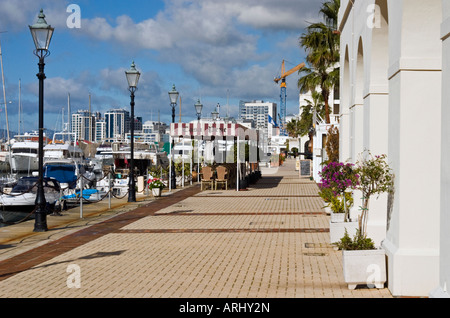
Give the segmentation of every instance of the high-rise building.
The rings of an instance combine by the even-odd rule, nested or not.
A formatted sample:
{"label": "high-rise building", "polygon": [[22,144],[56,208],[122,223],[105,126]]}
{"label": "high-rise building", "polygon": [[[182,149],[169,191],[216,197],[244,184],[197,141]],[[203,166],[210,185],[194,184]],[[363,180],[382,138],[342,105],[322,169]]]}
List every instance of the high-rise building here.
{"label": "high-rise building", "polygon": [[112,142],[117,139],[124,139],[126,133],[130,132],[130,116],[129,112],[123,109],[113,109],[105,113],[105,125],[106,130],[105,139]]}
{"label": "high-rise building", "polygon": [[86,110],[80,110],[76,113],[72,114],[71,125],[71,132],[75,134],[77,140],[82,140],[93,141],[95,137],[95,114],[91,113]]}
{"label": "high-rise building", "polygon": [[255,124],[255,128],[263,131],[265,137],[270,139],[272,137],[273,133],[274,126],[270,120],[269,122],[269,116],[273,119],[273,123],[277,121],[277,104],[270,102],[266,102],[259,100],[255,100],[251,102],[240,101],[239,108],[239,119],[243,121],[246,120],[252,120]]}
{"label": "high-rise building", "polygon": [[106,124],[105,119],[97,119],[96,123],[95,124],[95,142],[97,142],[99,143],[105,140],[106,138]]}

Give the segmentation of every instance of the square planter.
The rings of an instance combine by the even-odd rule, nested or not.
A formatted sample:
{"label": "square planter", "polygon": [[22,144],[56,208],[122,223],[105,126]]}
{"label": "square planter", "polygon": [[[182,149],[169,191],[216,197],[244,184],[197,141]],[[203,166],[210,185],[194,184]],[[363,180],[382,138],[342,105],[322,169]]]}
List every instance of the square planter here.
{"label": "square planter", "polygon": [[344,279],[347,284],[349,289],[355,289],[357,285],[366,285],[370,288],[383,288],[386,281],[386,258],[384,249],[378,249],[374,250],[343,250],[343,267]]}
{"label": "square planter", "polygon": [[339,213],[331,212],[331,222],[334,223],[341,223],[345,221],[345,213]]}
{"label": "square planter", "polygon": [[352,237],[356,235],[358,227],[359,226],[358,222],[331,222],[330,220],[330,243],[332,244],[338,242],[345,235],[345,231],[346,229],[351,238]]}
{"label": "square planter", "polygon": [[162,189],[160,188],[153,188],[152,191],[152,195],[155,197],[161,197],[161,195]]}

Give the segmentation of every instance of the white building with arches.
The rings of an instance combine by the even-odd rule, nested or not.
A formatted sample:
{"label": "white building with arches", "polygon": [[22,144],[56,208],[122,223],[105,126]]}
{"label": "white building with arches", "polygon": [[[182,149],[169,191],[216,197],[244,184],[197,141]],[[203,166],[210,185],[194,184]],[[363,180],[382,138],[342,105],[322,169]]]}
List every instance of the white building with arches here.
{"label": "white building with arches", "polygon": [[340,137],[340,160],[355,163],[362,152],[368,149],[373,155],[386,154],[395,174],[395,193],[392,197],[383,196],[371,202],[368,235],[387,251],[388,287],[394,296],[448,296],[446,289],[450,282],[450,166],[450,127],[450,71],[450,0],[341,0],[339,19],[339,30],[341,34]]}

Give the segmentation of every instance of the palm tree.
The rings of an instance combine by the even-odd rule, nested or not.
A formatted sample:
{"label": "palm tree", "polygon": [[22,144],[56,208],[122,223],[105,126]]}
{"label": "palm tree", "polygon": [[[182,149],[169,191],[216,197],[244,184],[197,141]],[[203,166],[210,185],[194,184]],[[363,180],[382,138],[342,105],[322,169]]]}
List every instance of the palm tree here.
{"label": "palm tree", "polygon": [[312,95],[312,100],[306,100],[307,104],[306,106],[302,106],[302,112],[300,116],[301,117],[299,123],[300,136],[304,136],[308,134],[315,125],[314,120],[316,120],[314,117],[314,113],[322,118],[324,117],[325,113],[325,109],[323,101],[323,98],[321,94],[313,90]]}
{"label": "palm tree", "polygon": [[307,27],[307,32],[300,37],[300,45],[306,50],[307,54],[306,61],[308,65],[300,70],[298,74],[304,74],[298,81],[298,86],[301,93],[314,92],[319,88],[325,104],[325,117],[326,123],[330,123],[329,98],[331,90],[335,88],[339,83],[339,74],[340,70],[338,65],[340,57],[339,52],[339,48],[340,34],[336,32],[338,19],[338,15],[340,4],[340,0],[330,0],[327,2],[323,3],[320,11],[325,21],[311,24]]}
{"label": "palm tree", "polygon": [[297,138],[298,136],[302,136],[302,131],[300,123],[300,120],[296,119],[293,119],[287,123],[286,128],[287,132],[290,137]]}

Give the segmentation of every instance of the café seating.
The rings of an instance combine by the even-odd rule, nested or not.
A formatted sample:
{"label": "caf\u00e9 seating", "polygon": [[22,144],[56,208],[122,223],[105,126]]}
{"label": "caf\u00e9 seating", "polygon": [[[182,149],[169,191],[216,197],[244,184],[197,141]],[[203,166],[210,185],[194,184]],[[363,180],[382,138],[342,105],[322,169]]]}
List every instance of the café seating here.
{"label": "caf\u00e9 seating", "polygon": [[225,186],[226,191],[228,188],[228,172],[226,167],[222,166],[218,166],[216,169],[217,177],[215,180],[215,187],[216,191],[217,189],[218,184],[226,185]]}
{"label": "caf\u00e9 seating", "polygon": [[201,190],[203,191],[204,188],[203,187],[204,183],[206,185],[210,184],[209,185],[212,191],[214,186],[213,172],[211,167],[209,166],[204,166],[206,167],[202,167],[202,172],[201,170],[202,175],[201,182]]}

